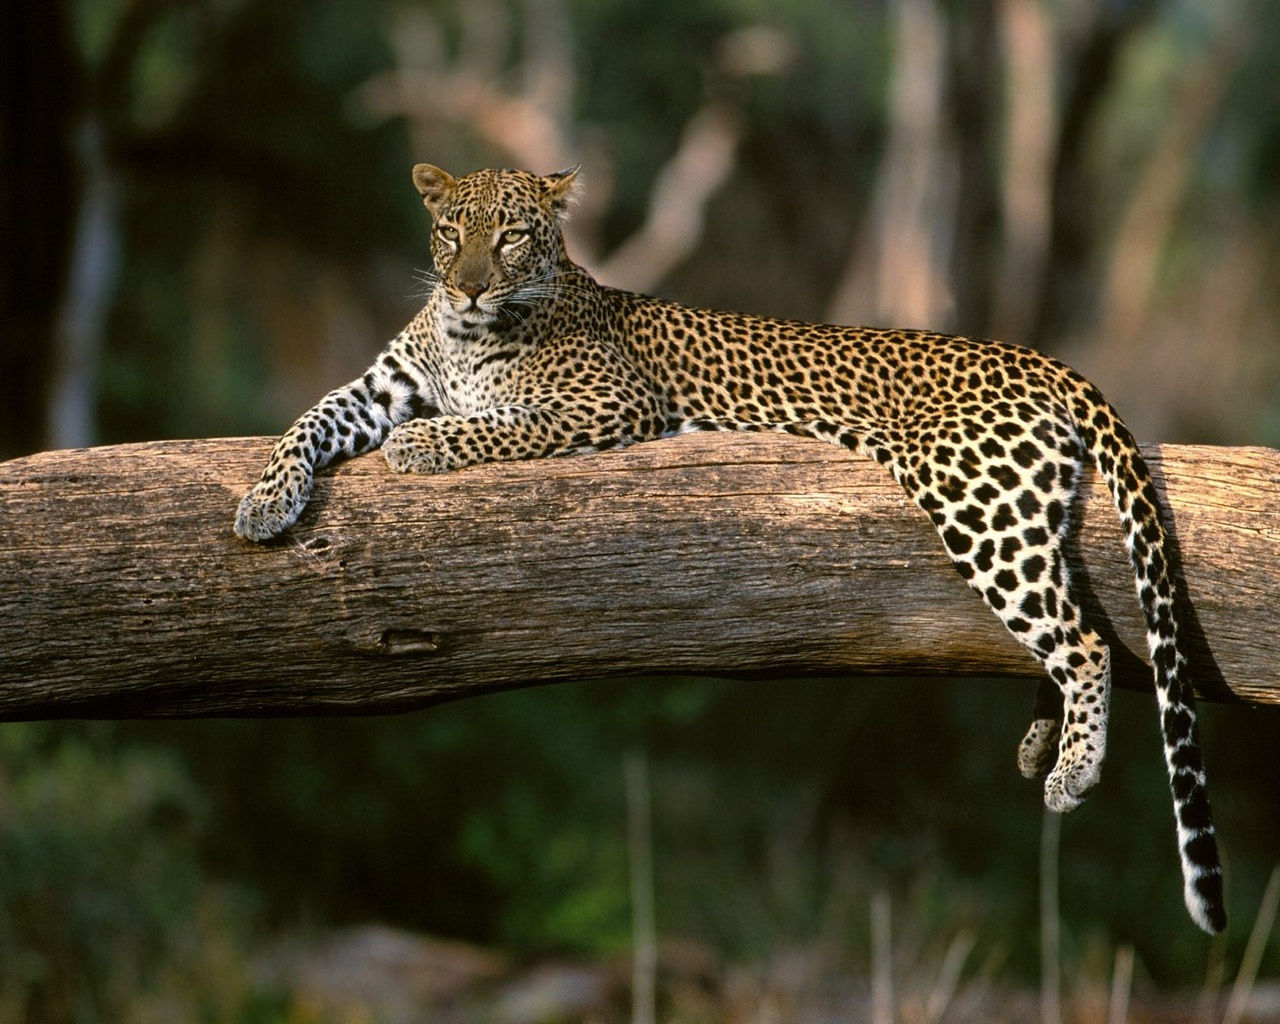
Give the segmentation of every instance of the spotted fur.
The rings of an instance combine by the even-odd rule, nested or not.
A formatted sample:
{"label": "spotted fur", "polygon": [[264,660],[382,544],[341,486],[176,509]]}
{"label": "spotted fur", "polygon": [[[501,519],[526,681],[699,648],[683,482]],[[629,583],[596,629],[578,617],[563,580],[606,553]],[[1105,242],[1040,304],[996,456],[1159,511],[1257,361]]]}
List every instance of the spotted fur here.
{"label": "spotted fur", "polygon": [[698,429],[789,432],[836,444],[881,462],[931,520],[958,572],[1047,671],[1058,694],[1038,701],[1034,721],[1018,750],[1018,768],[1029,777],[1047,773],[1044,801],[1054,812],[1073,810],[1098,782],[1104,756],[1110,684],[1109,649],[1081,618],[1078,594],[1063,552],[1083,471],[1093,464],[1106,482],[1122,522],[1147,630],[1177,823],[1187,908],[1198,925],[1213,933],[1225,928],[1220,865],[1208,803],[1188,673],[1175,614],[1176,580],[1156,490],[1133,438],[1098,390],[1071,369],[1040,353],[1016,346],[916,331],[840,327],[702,310],[601,286],[567,256],[559,229],[576,187],[576,171],[543,177],[517,171],[480,171],[458,180],[430,165],[418,165],[412,177],[433,219],[432,252],[439,275],[424,309],[357,381],[329,393],[281,437],[260,480],[239,505],[235,532],[257,542],[277,535],[294,522],[308,500],[314,470],[379,446],[395,470],[435,473],[486,462],[596,451]]}

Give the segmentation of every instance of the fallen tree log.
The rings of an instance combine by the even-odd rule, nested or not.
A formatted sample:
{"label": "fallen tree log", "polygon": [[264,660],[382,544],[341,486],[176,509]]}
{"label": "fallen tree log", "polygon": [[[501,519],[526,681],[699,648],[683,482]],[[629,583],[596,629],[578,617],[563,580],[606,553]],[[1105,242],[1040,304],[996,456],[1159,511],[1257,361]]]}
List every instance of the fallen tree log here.
{"label": "fallen tree log", "polygon": [[[486,466],[432,478],[394,475],[377,454],[355,460],[317,479],[313,501],[292,533],[269,545],[246,544],[231,533],[234,508],[266,459],[272,441],[262,438],[168,442],[43,453],[0,465],[0,719],[398,712],[502,688],[566,680],[672,672],[722,676],[887,674],[1041,676],[1038,668],[954,573],[930,524],[877,465],[824,445],[784,436],[690,435],[600,455]],[[1145,449],[1171,515],[1193,604],[1190,644],[1198,690],[1207,699],[1280,703],[1280,632],[1272,610],[1280,581],[1280,453],[1268,449],[1164,446]],[[1115,514],[1099,481],[1088,479],[1075,555],[1086,574],[1086,607],[1113,644],[1117,684],[1150,689],[1137,604]]]}

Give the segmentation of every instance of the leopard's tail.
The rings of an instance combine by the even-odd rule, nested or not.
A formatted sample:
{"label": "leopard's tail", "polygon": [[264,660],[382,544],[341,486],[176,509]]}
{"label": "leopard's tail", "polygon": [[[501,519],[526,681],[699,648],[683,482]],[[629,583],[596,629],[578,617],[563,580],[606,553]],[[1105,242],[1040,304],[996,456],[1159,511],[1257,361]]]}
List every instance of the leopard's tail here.
{"label": "leopard's tail", "polygon": [[1221,864],[1209,802],[1188,666],[1180,637],[1176,606],[1180,567],[1172,563],[1169,540],[1150,471],[1127,427],[1097,389],[1072,373],[1075,389],[1068,399],[1078,435],[1107,485],[1122,522],[1146,629],[1160,715],[1165,758],[1172,792],[1187,909],[1198,926],[1213,935],[1226,927]]}

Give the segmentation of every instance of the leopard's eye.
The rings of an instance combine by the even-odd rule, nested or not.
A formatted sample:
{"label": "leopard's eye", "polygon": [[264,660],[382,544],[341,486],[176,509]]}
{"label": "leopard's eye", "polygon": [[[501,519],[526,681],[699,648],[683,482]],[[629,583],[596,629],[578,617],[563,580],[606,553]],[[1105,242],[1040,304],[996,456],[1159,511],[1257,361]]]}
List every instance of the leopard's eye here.
{"label": "leopard's eye", "polygon": [[447,243],[455,245],[459,242],[460,236],[458,229],[452,225],[444,224],[436,225],[436,233],[439,238]]}
{"label": "leopard's eye", "polygon": [[529,230],[524,228],[509,228],[502,231],[499,235],[499,245],[504,248],[510,248],[515,246],[524,241],[530,234]]}

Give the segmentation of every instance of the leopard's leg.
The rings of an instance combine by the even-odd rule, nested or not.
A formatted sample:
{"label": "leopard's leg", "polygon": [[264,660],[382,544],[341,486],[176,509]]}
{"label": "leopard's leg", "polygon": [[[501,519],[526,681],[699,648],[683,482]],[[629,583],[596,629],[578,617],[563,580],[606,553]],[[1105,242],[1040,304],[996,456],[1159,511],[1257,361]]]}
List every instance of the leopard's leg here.
{"label": "leopard's leg", "polygon": [[1018,746],[1017,763],[1020,773],[1027,779],[1045,776],[1052,768],[1056,760],[1063,713],[1063,703],[1061,690],[1047,678],[1043,678],[1038,683],[1031,725]]}
{"label": "leopard's leg", "polygon": [[[665,394],[637,372],[621,353],[591,343],[589,338],[568,334],[550,338],[521,364],[525,384],[512,403],[485,409],[472,415],[445,415],[405,422],[391,430],[382,447],[389,466],[400,472],[440,473],[484,462],[517,460],[600,451],[660,437],[668,424]],[[563,366],[574,365],[577,371],[569,386],[559,382]],[[590,361],[584,360],[582,352],[591,352]]]}
{"label": "leopard's leg", "polygon": [[1051,700],[1038,705],[1035,722],[1020,746],[1019,765],[1024,774],[1038,774],[1052,762],[1052,745],[1056,734],[1057,759],[1045,782],[1045,804],[1055,811],[1073,810],[1099,779],[1103,760],[1110,687],[1110,653],[1097,635],[1081,623],[1079,605],[1063,553],[1079,475],[1079,449],[1067,429],[1047,415],[1043,421],[1000,425],[1000,431],[978,432],[971,423],[935,423],[925,442],[888,448],[885,460],[908,492],[931,518],[955,567],[1017,640],[1040,661],[1061,694],[1060,719]]}
{"label": "leopard's leg", "polygon": [[446,472],[485,462],[545,457],[566,451],[571,432],[546,412],[534,406],[513,405],[494,408],[471,416],[446,415],[427,419],[412,419],[393,428],[381,447],[388,465],[398,472],[429,474]]}
{"label": "leopard's leg", "polygon": [[235,534],[249,540],[264,541],[281,533],[295,522],[311,495],[314,472],[337,459],[355,456],[378,446],[396,423],[433,412],[427,384],[416,364],[411,348],[415,343],[407,331],[391,343],[362,377],[329,393],[303,415],[280,437],[258,482],[241,500],[235,520]]}
{"label": "leopard's leg", "polygon": [[389,465],[399,472],[442,473],[485,462],[507,461],[604,451],[661,436],[664,423],[659,396],[627,383],[607,392],[603,401],[581,401],[579,397],[547,393],[535,396],[529,404],[500,406],[469,416],[446,415],[407,421],[392,429],[381,447]]}
{"label": "leopard's leg", "polygon": [[1010,535],[981,538],[965,551],[956,551],[965,544],[953,533],[943,532],[955,565],[1015,638],[1039,660],[1060,692],[1056,702],[1046,695],[1045,705],[1038,704],[1033,725],[1019,747],[1019,768],[1032,778],[1053,764],[1045,783],[1045,804],[1052,810],[1061,812],[1074,809],[1099,780],[1104,759],[1110,688],[1110,654],[1100,637],[1081,622],[1078,602],[1061,549],[1061,536],[1032,525],[1021,530],[1044,542],[1032,546],[1019,536],[1022,546],[1014,559],[1004,561],[998,551]]}
{"label": "leopard's leg", "polygon": [[[1045,803],[1051,810],[1062,812],[1074,809],[1100,780],[1105,751],[1111,680],[1110,650],[1098,635],[1083,625],[1067,627],[1057,648],[1042,661],[1061,691],[1063,705],[1057,760],[1045,781]],[[1061,606],[1077,611],[1071,620],[1080,621],[1069,582],[1060,600]]]}

